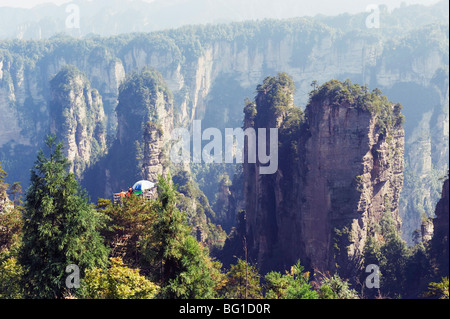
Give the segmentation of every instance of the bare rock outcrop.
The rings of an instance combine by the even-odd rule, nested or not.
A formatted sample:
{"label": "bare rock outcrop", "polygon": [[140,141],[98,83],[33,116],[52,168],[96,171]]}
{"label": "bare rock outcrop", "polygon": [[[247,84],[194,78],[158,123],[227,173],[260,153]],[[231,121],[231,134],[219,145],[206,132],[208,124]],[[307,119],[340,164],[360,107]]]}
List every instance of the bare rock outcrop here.
{"label": "bare rock outcrop", "polygon": [[106,119],[103,107],[102,98],[96,89],[91,89],[89,81],[79,70],[72,66],[67,66],[60,71],[51,81],[50,121],[50,131],[62,139],[66,156],[71,162],[70,171],[74,173],[77,178],[81,178],[85,169],[94,163],[106,152]]}

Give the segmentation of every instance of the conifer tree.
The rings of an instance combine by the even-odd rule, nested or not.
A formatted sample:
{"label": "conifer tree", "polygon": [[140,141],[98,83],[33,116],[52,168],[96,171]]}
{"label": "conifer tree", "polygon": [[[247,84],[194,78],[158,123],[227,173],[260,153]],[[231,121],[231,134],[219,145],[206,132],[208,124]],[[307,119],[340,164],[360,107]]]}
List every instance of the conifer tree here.
{"label": "conifer tree", "polygon": [[262,298],[262,289],[260,283],[260,276],[256,267],[256,266],[250,264],[244,260],[238,259],[237,263],[231,266],[230,270],[227,274],[227,283],[225,288],[224,286],[225,294],[225,298],[236,299],[258,299]]}
{"label": "conifer tree", "polygon": [[318,294],[312,287],[309,276],[309,272],[305,272],[304,269],[299,259],[296,264],[291,267],[290,272],[286,272],[286,274],[282,275],[278,272],[271,271],[265,276],[266,288],[266,298],[271,299],[318,299]]}
{"label": "conifer tree", "polygon": [[78,266],[81,277],[85,270],[95,267],[104,267],[107,263],[107,250],[98,231],[100,223],[100,216],[89,202],[87,195],[78,185],[73,174],[68,172],[69,162],[63,154],[62,142],[57,144],[55,136],[48,136],[45,143],[49,150],[48,158],[42,150],[38,153],[37,160],[31,172],[31,185],[27,192],[24,212],[23,241],[18,261],[23,265],[25,272],[23,277],[27,296],[33,298],[62,298],[66,289],[66,267],[71,264]]}
{"label": "conifer tree", "polygon": [[158,199],[154,206],[156,211],[156,219],[153,225],[153,235],[142,243],[143,254],[150,263],[158,266],[159,270],[155,279],[161,286],[160,297],[172,299],[193,299],[214,298],[216,291],[217,279],[221,278],[218,270],[221,266],[210,259],[207,249],[200,244],[190,234],[191,228],[187,225],[185,213],[179,211],[176,206],[178,194],[169,175],[167,180],[162,177],[159,178],[158,187]]}

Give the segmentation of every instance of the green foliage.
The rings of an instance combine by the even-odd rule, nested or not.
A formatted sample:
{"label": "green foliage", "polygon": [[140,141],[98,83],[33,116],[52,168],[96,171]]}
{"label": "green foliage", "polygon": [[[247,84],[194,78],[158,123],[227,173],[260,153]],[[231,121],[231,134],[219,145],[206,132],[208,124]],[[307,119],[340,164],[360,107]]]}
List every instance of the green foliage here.
{"label": "green foliage", "polygon": [[[364,249],[364,265],[374,264],[380,266],[380,290],[368,289],[364,290],[364,296],[367,298],[374,298],[381,294],[388,297],[404,296],[408,298],[416,298],[420,297],[426,283],[433,274],[433,262],[429,254],[429,249],[421,242],[416,243],[414,247],[408,247],[397,229],[390,213],[388,209],[377,227],[372,227],[371,232],[366,241]],[[363,280],[367,274],[361,277]]]}
{"label": "green foliage", "polygon": [[49,150],[49,157],[45,156],[44,152],[40,151],[31,173],[31,185],[26,195],[26,201],[24,214],[23,241],[19,257],[19,261],[25,270],[24,277],[28,296],[40,298],[63,298],[64,289],[65,269],[68,264],[76,264],[83,273],[87,269],[99,266],[102,267],[106,265],[107,257],[107,250],[98,232],[100,224],[100,217],[93,207],[89,204],[89,200],[85,193],[79,188],[73,174],[67,172],[70,163],[63,155],[62,143],[56,144],[56,137],[50,135],[46,140],[46,144]]}
{"label": "green foliage", "polygon": [[[4,181],[8,174],[6,172],[2,167],[2,163],[0,161],[0,202],[1,200],[0,204],[4,204],[2,203],[7,199],[7,195],[6,190],[8,189],[9,185],[6,183]],[[1,205],[0,208],[3,208]]]}
{"label": "green foliage", "polygon": [[132,269],[125,266],[121,258],[115,257],[117,258],[110,258],[111,266],[106,270],[99,268],[90,269],[86,271],[86,275],[82,283],[82,292],[80,293],[83,298],[94,299],[154,299],[159,290],[158,286],[139,274],[139,269]]}
{"label": "green foliage", "polygon": [[227,274],[226,284],[223,290],[223,297],[231,299],[257,299],[262,298],[262,289],[260,283],[260,278],[257,267],[250,264],[244,260],[238,259],[237,263],[231,266],[231,268]]}
{"label": "green foliage", "polygon": [[380,248],[382,258],[380,261],[380,268],[383,275],[382,282],[383,287],[388,291],[391,291],[395,293],[401,292],[404,287],[406,273],[405,272],[405,267],[408,261],[409,253],[405,242],[398,236],[391,236]]}
{"label": "green foliage", "polygon": [[[288,154],[290,161],[282,161],[279,165],[291,165],[295,166],[299,161],[300,145],[299,145],[301,133],[306,130],[305,120],[305,116],[303,112],[300,108],[294,106],[294,95],[296,90],[294,81],[287,73],[278,73],[277,76],[269,76],[264,79],[263,83],[257,86],[254,102],[246,98],[244,110],[245,117],[243,125],[247,127],[260,128],[268,127],[273,128],[277,127],[279,130],[279,149],[281,154]],[[293,168],[287,167],[283,168],[288,170]]]}
{"label": "green foliage", "polygon": [[309,272],[304,272],[304,269],[299,260],[295,265],[291,267],[291,270],[284,275],[282,275],[278,272],[270,272],[265,276],[266,298],[271,299],[318,299],[318,293],[313,289],[309,279]]}
{"label": "green foliage", "polygon": [[[3,181],[7,175],[6,171],[4,171],[0,161],[0,254],[4,252],[16,252],[16,251],[20,245],[22,226],[23,228],[22,215],[22,210],[19,194],[21,190],[20,184],[14,183],[11,187]],[[11,203],[7,193],[8,186],[10,191],[14,198]]]}
{"label": "green foliage", "polygon": [[158,116],[155,104],[158,94],[163,94],[166,104],[166,110],[170,107],[173,100],[173,96],[160,73],[149,68],[145,68],[139,72],[133,72],[127,75],[126,79],[122,83],[119,88],[119,102],[117,109],[118,116],[134,116],[128,121],[131,127],[135,128],[140,127],[149,121],[157,122]]}
{"label": "green foliage", "polygon": [[23,223],[22,216],[22,210],[20,206],[17,206],[12,209],[7,209],[3,211],[0,211],[0,253],[4,251],[16,251],[19,247],[21,243],[21,239]]}
{"label": "green foliage", "polygon": [[256,106],[256,127],[264,127],[271,122],[273,116],[278,117],[285,117],[290,107],[293,107],[293,96],[295,93],[295,84],[291,77],[285,73],[279,73],[276,77],[269,76],[264,79],[263,84],[258,85],[256,90],[257,94],[255,98]]}
{"label": "green foliage", "polygon": [[378,88],[369,93],[367,86],[362,86],[352,83],[349,79],[343,82],[336,80],[332,80],[323,84],[316,90],[310,92],[310,103],[327,103],[332,106],[346,106],[370,112],[376,116],[379,131],[385,135],[392,131],[392,129],[399,127],[403,124],[404,118],[401,113],[402,107],[399,103],[395,104],[391,103],[382,93]]}
{"label": "green foliage", "polygon": [[[200,245],[192,236],[187,236],[179,249],[179,255],[175,256],[178,269],[173,269],[175,277],[169,276],[167,283],[163,288],[162,295],[164,298],[187,299],[207,299],[214,298],[216,294],[215,288],[216,284],[214,280],[215,274],[219,271],[217,267],[220,264],[213,264],[209,259],[208,250]],[[168,258],[165,267],[173,261]]]}
{"label": "green foliage", "polygon": [[423,291],[425,284],[429,281],[432,274],[433,266],[432,260],[429,255],[427,248],[421,241],[414,246],[410,248],[409,257],[406,263],[405,270],[405,279],[406,281],[404,285],[406,291],[411,292],[412,297],[420,297],[420,291]]}
{"label": "green foliage", "polygon": [[363,253],[364,257],[365,265],[374,264],[378,265],[382,257],[381,254],[380,245],[375,236],[368,236],[368,237],[365,244]]}
{"label": "green foliage", "polygon": [[[1,182],[3,186],[3,184],[5,179],[7,175],[6,171],[4,171],[2,167],[1,162],[0,163],[0,184]],[[4,190],[6,189],[2,188],[4,192]]]}
{"label": "green foliage", "polygon": [[113,205],[110,200],[99,199],[97,203],[97,209],[101,215],[105,216],[106,227],[101,232],[105,239],[107,246],[111,247],[111,251],[110,255],[113,257],[121,257],[125,264],[140,268],[146,266],[142,261],[142,253],[140,249],[140,242],[144,241],[151,235],[152,225],[156,217],[156,213],[152,201],[144,201],[138,196],[133,195],[122,199],[122,205]]}
{"label": "green foliage", "polygon": [[23,267],[18,263],[17,258],[13,256],[9,256],[8,252],[0,252],[0,299],[17,299],[23,297],[23,287],[21,283],[22,278],[23,274]]}
{"label": "green foliage", "polygon": [[20,205],[20,198],[15,196],[22,191],[19,183],[15,183],[10,187],[10,191],[12,190],[14,197],[12,202],[10,202],[6,191],[9,185],[3,181],[8,174],[4,171],[0,161],[0,299],[14,299],[23,297],[23,289],[21,283],[23,273],[23,269],[17,260],[17,251],[21,244],[21,234],[23,225],[22,218],[22,213]]}
{"label": "green foliage", "polygon": [[162,177],[159,178],[158,187],[158,199],[155,203],[156,218],[152,227],[152,236],[142,242],[143,255],[150,264],[159,265],[160,272],[154,273],[156,281],[161,283],[161,290],[159,296],[163,298],[211,298],[215,296],[215,289],[216,283],[213,278],[217,275],[217,265],[210,260],[207,249],[203,248],[190,234],[190,228],[186,222],[186,216],[176,208],[178,195],[169,175],[167,180]]}
{"label": "green foliage", "polygon": [[289,154],[294,157],[294,162],[299,160],[298,154],[300,153],[299,137],[305,129],[305,117],[304,112],[299,108],[295,107],[288,110],[287,114],[283,122],[280,127],[279,132],[280,149],[282,154]]}
{"label": "green foliage", "polygon": [[185,195],[177,198],[178,204],[178,208],[186,214],[186,220],[188,224],[193,226],[192,234],[195,238],[197,229],[199,229],[206,238],[206,245],[211,249],[221,249],[225,240],[226,235],[219,223],[215,212],[211,207],[208,199],[199,187],[192,174],[184,170],[177,170],[173,176],[173,181],[176,186],[179,193]]}
{"label": "green foliage", "polygon": [[440,282],[433,282],[429,283],[428,291],[424,294],[424,297],[436,298],[441,299],[449,299],[449,281],[448,277],[443,277]]}
{"label": "green foliage", "polygon": [[251,127],[253,127],[255,123],[255,121],[257,114],[257,110],[256,103],[251,101],[247,98],[245,101],[245,105],[244,110],[245,118],[248,122]]}
{"label": "green foliage", "polygon": [[387,49],[385,53],[386,65],[388,68],[403,71],[409,70],[416,59],[425,57],[431,54],[431,50],[436,50],[444,55],[444,59],[448,60],[448,48],[449,44],[448,31],[448,24],[430,24],[411,31],[403,37],[394,37],[388,42]]}
{"label": "green foliage", "polygon": [[10,186],[9,190],[9,194],[11,198],[11,201],[15,204],[13,205],[18,206],[22,205],[21,197],[22,191],[22,187],[19,182],[15,182]]}
{"label": "green foliage", "polygon": [[347,280],[342,280],[338,274],[334,274],[331,278],[325,278],[321,281],[321,285],[318,292],[320,299],[359,299],[358,293],[353,289],[350,288]]}
{"label": "green foliage", "polygon": [[65,65],[50,81],[51,88],[59,93],[68,94],[73,88],[74,81],[77,77],[81,77],[86,83],[88,80],[85,74],[81,73],[74,65]]}
{"label": "green foliage", "polygon": [[351,233],[348,226],[344,226],[341,228],[334,228],[333,233],[334,231],[333,240],[333,248],[334,258],[336,261],[336,267],[340,267],[339,263],[343,259],[345,260],[347,257],[347,248],[352,241],[351,238]]}
{"label": "green foliage", "polygon": [[410,261],[411,255],[411,250],[407,247],[406,243],[401,237],[400,233],[397,229],[397,224],[394,220],[388,206],[385,212],[382,219],[379,224],[379,227],[372,229],[373,233],[369,235],[364,248],[364,259],[366,265],[374,264],[379,266],[381,274],[381,289],[384,294],[394,296],[398,296],[404,291],[407,284],[407,266]]}

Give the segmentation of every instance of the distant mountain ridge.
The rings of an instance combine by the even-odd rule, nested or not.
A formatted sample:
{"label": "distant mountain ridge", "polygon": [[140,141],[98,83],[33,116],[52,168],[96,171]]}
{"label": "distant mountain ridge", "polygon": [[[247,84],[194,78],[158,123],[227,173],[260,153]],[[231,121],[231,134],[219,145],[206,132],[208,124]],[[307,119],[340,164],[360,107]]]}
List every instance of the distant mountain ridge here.
{"label": "distant mountain ridge", "polygon": [[[94,1],[76,0],[59,6],[48,4],[39,5],[30,9],[0,7],[0,38],[7,39],[47,39],[59,33],[64,33],[78,37],[83,37],[93,35],[108,36],[133,32],[147,32],[180,27],[186,25],[215,23],[225,23],[249,20],[260,20],[268,18],[283,19],[287,18],[312,16],[334,28],[340,28],[344,31],[357,28],[361,29],[366,28],[365,21],[368,15],[364,3],[353,0],[354,14],[337,14],[319,3],[306,3],[296,0],[248,0],[244,1],[236,0],[157,0],[150,2],[138,0],[134,1],[126,0],[118,1],[98,0]],[[386,32],[403,32],[432,22],[448,22],[448,1],[444,0],[430,6],[414,5],[399,8],[390,13],[386,11],[385,7],[380,6],[380,23]],[[316,15],[320,10],[334,16]]]}

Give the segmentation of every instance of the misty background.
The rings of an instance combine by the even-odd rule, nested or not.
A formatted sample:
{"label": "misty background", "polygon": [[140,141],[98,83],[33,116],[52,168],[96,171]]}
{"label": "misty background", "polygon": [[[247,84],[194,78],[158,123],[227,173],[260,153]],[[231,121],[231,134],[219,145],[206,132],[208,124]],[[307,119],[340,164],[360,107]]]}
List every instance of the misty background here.
{"label": "misty background", "polygon": [[[147,32],[180,27],[185,25],[227,23],[247,20],[276,19],[311,16],[341,16],[346,17],[350,14],[361,13],[367,15],[368,6],[379,6],[380,10],[389,11],[389,18],[395,17],[396,10],[409,6],[412,13],[417,15],[420,21],[421,5],[434,5],[439,0],[365,0],[361,1],[349,0],[336,1],[332,0],[312,1],[296,0],[145,0],[97,0],[93,1],[81,0],[72,1],[62,0],[0,0],[0,39],[42,39],[49,38],[59,33],[66,33],[76,37],[93,36],[93,35],[108,36],[133,32]],[[436,11],[432,13],[438,19],[447,13],[440,6],[436,6]],[[388,22],[385,27],[393,24]]]}

